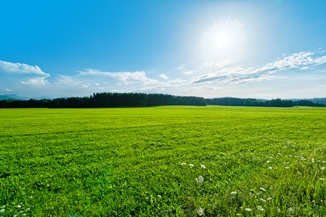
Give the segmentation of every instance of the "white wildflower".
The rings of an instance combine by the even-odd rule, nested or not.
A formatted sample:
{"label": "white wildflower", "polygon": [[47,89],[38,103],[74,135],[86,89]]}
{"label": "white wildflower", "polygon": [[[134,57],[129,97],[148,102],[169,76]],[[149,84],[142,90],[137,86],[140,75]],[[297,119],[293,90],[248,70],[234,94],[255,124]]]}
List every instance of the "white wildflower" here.
{"label": "white wildflower", "polygon": [[191,168],[194,167],[194,164],[189,164],[189,165]]}
{"label": "white wildflower", "polygon": [[201,163],[201,168],[206,169],[206,166],[202,164]]}
{"label": "white wildflower", "polygon": [[204,214],[204,209],[200,207],[197,211],[197,212],[199,216],[203,216],[205,213]]}
{"label": "white wildflower", "polygon": [[4,213],[5,211],[5,209],[0,209],[0,213]]}
{"label": "white wildflower", "polygon": [[264,191],[265,193],[266,191],[266,189],[262,187],[260,187],[260,190]]}
{"label": "white wildflower", "polygon": [[250,208],[245,208],[245,210],[249,212],[253,210]]}
{"label": "white wildflower", "polygon": [[182,166],[184,166],[188,163],[181,163]]}
{"label": "white wildflower", "polygon": [[263,211],[264,211],[264,208],[262,206],[258,205],[257,208],[258,210]]}
{"label": "white wildflower", "polygon": [[293,208],[290,207],[288,210],[289,213],[293,214],[294,212]]}
{"label": "white wildflower", "polygon": [[265,199],[261,198],[260,197],[260,201],[265,202],[267,202]]}
{"label": "white wildflower", "polygon": [[234,191],[230,193],[232,194],[230,195],[237,194],[237,193],[238,192]]}
{"label": "white wildflower", "polygon": [[21,205],[17,205],[17,208],[21,208]]}
{"label": "white wildflower", "polygon": [[273,168],[271,166],[267,168],[271,170]]}
{"label": "white wildflower", "polygon": [[203,183],[204,179],[202,176],[198,176],[200,177],[196,178],[196,181],[199,183]]}
{"label": "white wildflower", "polygon": [[267,159],[266,163],[270,163],[269,159],[268,161]]}

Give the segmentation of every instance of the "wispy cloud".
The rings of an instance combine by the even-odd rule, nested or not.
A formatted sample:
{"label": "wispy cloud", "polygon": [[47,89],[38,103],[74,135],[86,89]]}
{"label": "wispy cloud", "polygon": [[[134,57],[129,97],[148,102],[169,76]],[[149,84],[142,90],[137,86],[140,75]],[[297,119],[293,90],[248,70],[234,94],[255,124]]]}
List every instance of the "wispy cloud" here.
{"label": "wispy cloud", "polygon": [[[57,75],[51,79],[47,79],[50,75],[42,71],[38,66],[0,61],[0,74],[7,74],[0,81],[1,91],[5,93],[9,91],[22,94],[29,95],[27,92],[34,95],[68,96],[78,96],[91,94],[95,92],[131,92],[166,93],[178,95],[218,96],[235,95],[248,95],[258,93],[265,94],[279,90],[272,88],[270,80],[279,78],[285,89],[290,90],[290,83],[296,92],[298,88],[302,88],[301,80],[304,78],[306,86],[316,87],[313,82],[317,81],[322,84],[325,81],[320,78],[325,71],[325,67],[321,65],[326,63],[326,57],[324,53],[302,52],[289,55],[285,55],[260,67],[245,67],[241,65],[237,65],[228,59],[217,62],[207,62],[196,66],[198,67],[187,67],[183,64],[176,67],[174,73],[169,72],[169,76],[163,72],[151,78],[149,73],[144,71],[116,72],[88,69],[78,71],[73,75]],[[240,91],[239,87],[244,87]],[[45,92],[40,95],[40,91]]]}
{"label": "wispy cloud", "polygon": [[180,64],[177,69],[180,70],[184,70],[185,68],[185,64]]}
{"label": "wispy cloud", "polygon": [[326,63],[326,56],[320,56],[315,57],[313,52],[300,52],[289,55],[275,61],[268,63],[264,66],[260,68],[243,68],[242,66],[238,66],[232,67],[227,65],[231,64],[227,62],[226,63],[224,68],[222,63],[212,64],[205,64],[200,76],[197,76],[192,79],[193,84],[206,82],[227,83],[259,82],[257,81],[269,80],[277,78],[281,78],[283,76],[278,75],[277,72],[282,71],[301,68],[302,69],[307,69],[308,66],[319,65]]}
{"label": "wispy cloud", "polygon": [[38,77],[36,78],[32,78],[25,81],[20,82],[23,84],[24,84],[36,86],[45,85],[47,83],[46,78],[47,77]]}
{"label": "wispy cloud", "polygon": [[148,78],[146,75],[147,74],[143,71],[129,72],[105,72],[98,70],[92,69],[88,69],[84,71],[79,71],[79,75],[77,75],[78,77],[83,76],[93,75],[101,76],[105,76],[110,77],[116,79],[125,83],[136,82],[141,82],[145,84],[149,84],[158,83],[158,80]]}
{"label": "wispy cloud", "polygon": [[185,75],[190,75],[195,73],[197,71],[186,71],[182,73]]}
{"label": "wispy cloud", "polygon": [[9,88],[4,88],[3,91],[7,92],[11,92],[13,90],[7,89]]}
{"label": "wispy cloud", "polygon": [[80,71],[75,76],[60,76],[55,83],[63,87],[72,87],[89,90],[94,92],[99,91],[105,91],[132,92],[136,91],[145,92],[161,92],[179,94],[186,94],[202,93],[213,92],[220,89],[221,85],[225,88],[229,84],[233,85],[245,83],[258,83],[264,81],[272,80],[278,78],[285,78],[284,73],[277,72],[295,69],[303,69],[316,65],[326,63],[325,57],[316,55],[311,52],[301,52],[289,55],[268,63],[259,68],[255,67],[244,67],[240,65],[236,66],[231,60],[227,59],[217,62],[207,62],[203,64],[196,69],[185,71],[185,64],[180,64],[177,70],[182,72],[175,73],[173,80],[165,74],[159,74],[160,80],[150,78],[145,71],[123,72],[116,72],[104,71],[93,69],[87,69]]}
{"label": "wispy cloud", "polygon": [[204,68],[216,69],[217,68],[223,68],[231,64],[233,62],[229,59],[225,59],[216,63],[212,62],[205,62],[203,65]]}

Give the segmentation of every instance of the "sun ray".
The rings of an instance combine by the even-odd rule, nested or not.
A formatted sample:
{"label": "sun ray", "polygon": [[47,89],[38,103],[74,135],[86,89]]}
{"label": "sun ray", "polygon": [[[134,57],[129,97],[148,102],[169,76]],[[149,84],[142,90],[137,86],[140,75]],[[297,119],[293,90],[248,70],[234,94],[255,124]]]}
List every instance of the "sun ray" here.
{"label": "sun ray", "polygon": [[202,55],[204,59],[222,59],[229,58],[233,59],[233,57],[239,56],[243,53],[241,53],[245,38],[244,35],[244,25],[239,21],[235,19],[230,19],[229,17],[223,21],[217,21],[212,18],[212,24],[206,28],[206,30],[200,32],[202,36],[200,42],[200,50]]}

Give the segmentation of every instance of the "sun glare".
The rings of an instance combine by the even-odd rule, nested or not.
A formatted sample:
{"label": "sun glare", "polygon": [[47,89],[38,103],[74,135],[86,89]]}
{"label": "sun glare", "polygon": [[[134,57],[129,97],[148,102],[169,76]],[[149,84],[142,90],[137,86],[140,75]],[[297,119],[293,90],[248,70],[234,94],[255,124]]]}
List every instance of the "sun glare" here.
{"label": "sun glare", "polygon": [[204,31],[202,31],[201,49],[206,59],[210,57],[215,58],[219,56],[222,58],[231,58],[236,55],[240,55],[240,51],[243,46],[244,38],[243,29],[241,24],[238,20],[233,20],[233,21],[214,23],[210,26]]}
{"label": "sun glare", "polygon": [[218,34],[215,40],[216,40],[216,45],[219,46],[226,46],[229,42],[229,36],[226,34],[220,34],[219,36]]}

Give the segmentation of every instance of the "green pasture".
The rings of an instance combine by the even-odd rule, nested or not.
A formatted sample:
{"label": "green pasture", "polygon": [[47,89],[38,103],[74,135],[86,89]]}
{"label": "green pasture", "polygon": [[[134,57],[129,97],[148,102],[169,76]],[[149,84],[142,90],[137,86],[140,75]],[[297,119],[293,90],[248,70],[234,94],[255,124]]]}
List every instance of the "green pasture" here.
{"label": "green pasture", "polygon": [[305,107],[283,108],[228,107],[210,106],[206,107],[170,106],[147,108],[95,109],[0,109],[0,216],[248,216],[326,216],[326,109]]}

